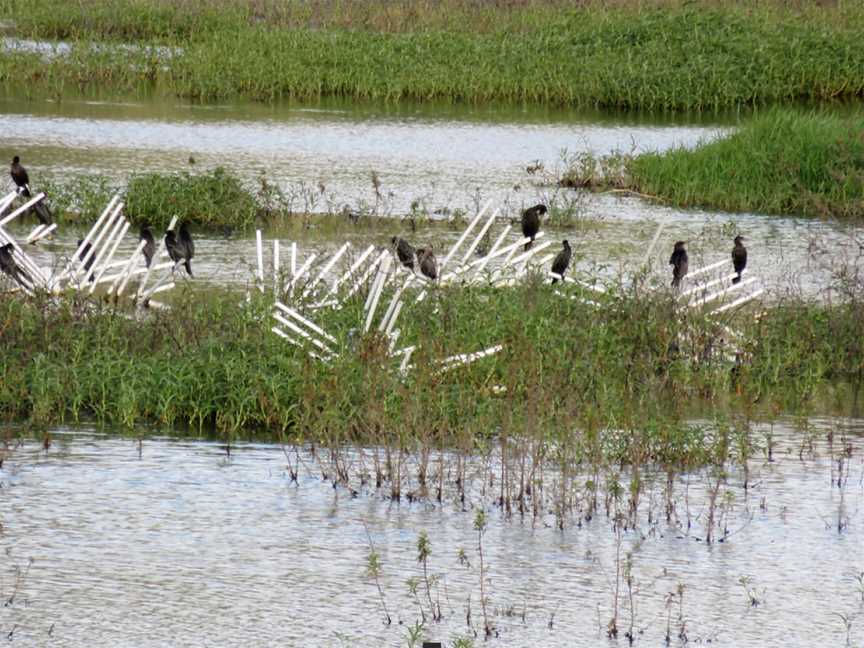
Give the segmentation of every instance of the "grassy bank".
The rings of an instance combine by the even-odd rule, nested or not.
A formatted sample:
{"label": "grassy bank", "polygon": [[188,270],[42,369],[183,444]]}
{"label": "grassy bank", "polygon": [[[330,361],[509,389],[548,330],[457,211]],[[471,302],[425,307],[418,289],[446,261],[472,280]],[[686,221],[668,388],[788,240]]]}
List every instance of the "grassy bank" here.
{"label": "grassy bank", "polygon": [[623,155],[598,160],[588,154],[576,159],[562,180],[565,185],[603,190],[608,188],[629,189],[683,207],[699,206],[730,211],[749,211],[860,219],[864,217],[864,117],[843,118],[825,113],[811,113],[774,109],[745,123],[733,133],[690,149],[682,147],[663,152],[646,153],[634,157]]}
{"label": "grassy bank", "polygon": [[[158,424],[216,430],[228,435],[259,431],[273,438],[287,432],[316,442],[436,439],[478,439],[503,428],[516,432],[544,430],[555,438],[574,429],[675,427],[691,403],[701,403],[729,412],[754,412],[763,406],[804,407],[816,389],[832,380],[860,380],[864,368],[864,314],[861,303],[832,307],[790,302],[773,308],[745,331],[743,364],[736,370],[715,351],[722,330],[700,315],[683,320],[671,316],[671,302],[663,296],[637,297],[623,289],[598,310],[556,295],[540,284],[511,289],[445,290],[402,314],[403,343],[421,346],[414,358],[417,369],[403,380],[382,355],[382,343],[375,337],[357,339],[355,349],[330,365],[321,365],[270,332],[269,302],[239,306],[242,296],[229,292],[179,292],[171,312],[153,312],[140,317],[97,301],[62,300],[59,304],[0,297],[0,364],[4,378],[0,387],[0,414],[9,419],[24,418],[41,425],[92,418],[118,425]],[[507,345],[502,354],[442,375],[433,371],[435,359],[500,343]],[[319,314],[321,324],[340,339],[349,339],[348,330],[357,324],[364,297],[361,293],[343,311]]]}
{"label": "grassy bank", "polygon": [[[664,110],[708,110],[781,101],[860,98],[864,92],[864,57],[858,39],[864,28],[864,7],[789,10],[780,3],[724,6],[661,2],[651,5],[623,2],[611,8],[589,3],[578,7],[556,1],[491,4],[462,2],[290,3],[179,3],[139,0],[76,4],[46,0],[4,0],[3,14],[16,20],[18,34],[32,38],[64,38],[72,44],[72,54],[45,61],[39,53],[5,56],[0,63],[0,80],[27,82],[32,90],[59,94],[68,86],[165,91],[202,100],[244,97],[267,101],[286,97],[313,99],[324,96],[343,96],[357,99],[503,101]],[[91,45],[105,40],[120,40],[148,46],[136,51]],[[171,53],[151,47],[157,45],[182,48]]]}

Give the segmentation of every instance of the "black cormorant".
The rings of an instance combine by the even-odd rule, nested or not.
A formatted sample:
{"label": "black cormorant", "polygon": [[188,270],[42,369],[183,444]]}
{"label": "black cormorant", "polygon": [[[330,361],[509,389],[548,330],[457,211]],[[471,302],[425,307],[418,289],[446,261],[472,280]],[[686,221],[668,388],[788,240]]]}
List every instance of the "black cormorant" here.
{"label": "black cormorant", "polygon": [[735,271],[737,275],[731,283],[736,284],[741,281],[742,273],[747,264],[747,252],[746,248],[743,244],[743,237],[739,235],[734,238],[734,247],[732,251],[732,258]]}
{"label": "black cormorant", "polygon": [[420,267],[421,273],[433,281],[437,279],[438,274],[436,262],[431,244],[428,249],[424,248],[417,249],[417,254]]}
{"label": "black cormorant", "polygon": [[8,243],[0,248],[0,271],[6,274],[23,287],[26,287],[21,278],[25,278],[30,281],[29,275],[22,269],[18,265],[14,259],[14,244]]}
{"label": "black cormorant", "polygon": [[406,240],[399,237],[391,237],[391,243],[395,250],[398,258],[401,264],[409,269],[414,270],[414,258],[415,250]]}
{"label": "black cormorant", "polygon": [[140,240],[146,241],[142,250],[145,260],[146,267],[150,267],[153,257],[155,254],[155,240],[148,226],[143,226],[140,231],[139,241]]}
{"label": "black cormorant", "polygon": [[678,287],[681,281],[688,272],[688,256],[684,247],[685,241],[677,241],[674,245],[674,249],[669,261],[669,264],[673,266],[673,279],[671,285],[674,287]]}
{"label": "black cormorant", "polygon": [[[559,275],[563,278],[571,260],[572,250],[567,239],[562,242],[563,248],[554,259],[552,265],[552,272]],[[553,277],[552,284],[556,283],[558,279]]]}
{"label": "black cormorant", "polygon": [[547,213],[547,207],[543,204],[538,204],[523,211],[521,218],[521,224],[523,236],[531,239],[524,247],[525,250],[529,250],[533,243],[534,239],[540,228],[540,217]]}
{"label": "black cormorant", "polygon": [[31,195],[29,188],[29,178],[26,169],[21,165],[19,156],[15,155],[13,158],[10,170],[10,174],[20,193],[29,198]]}

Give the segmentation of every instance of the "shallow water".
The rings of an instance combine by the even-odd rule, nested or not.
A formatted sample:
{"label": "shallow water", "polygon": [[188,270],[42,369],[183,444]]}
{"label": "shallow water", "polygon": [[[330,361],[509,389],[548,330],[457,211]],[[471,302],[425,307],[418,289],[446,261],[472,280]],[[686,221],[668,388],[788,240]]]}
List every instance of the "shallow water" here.
{"label": "shallow water", "polygon": [[[0,609],[0,632],[14,645],[102,646],[263,645],[277,646],[405,645],[406,627],[420,617],[405,580],[421,575],[415,548],[418,532],[427,530],[432,545],[431,572],[442,575],[441,600],[444,621],[427,625],[425,638],[449,641],[472,633],[465,623],[469,595],[473,626],[482,628],[478,589],[477,534],[472,530],[473,511],[461,512],[456,502],[395,504],[365,487],[356,498],[324,481],[307,453],[297,486],[289,481],[280,447],[253,443],[234,448],[229,459],[220,444],[155,438],[138,441],[89,432],[56,430],[50,451],[33,442],[16,449],[0,470],[2,509],[0,593],[15,600]],[[782,423],[760,430],[774,439],[773,462],[757,459],[750,463],[750,490],[742,489],[741,472],[733,470],[720,498],[728,504],[728,539],[708,547],[704,542],[704,474],[683,475],[677,482],[680,525],[648,524],[644,512],[637,528],[621,535],[621,557],[632,551],[636,640],[641,645],[662,645],[671,608],[672,644],[679,645],[680,613],[690,642],[732,646],[843,645],[846,633],[836,613],[859,615],[863,606],[855,575],[864,570],[862,535],[864,420],[814,419],[809,422],[812,451],[803,444],[803,434]],[[489,610],[500,636],[488,645],[598,646],[626,644],[608,641],[603,630],[610,617],[616,564],[617,538],[604,514],[560,532],[549,517],[523,521],[502,519],[496,509],[487,507],[491,522],[482,544],[488,571]],[[363,577],[368,530],[383,561],[382,584],[395,624],[384,626],[374,585]],[[836,463],[846,442],[851,450],[843,489],[836,486]],[[629,609],[622,582],[620,633],[628,629]],[[667,595],[684,586],[683,606],[666,607]],[[860,626],[853,624],[853,646],[864,641]],[[643,499],[659,498],[663,477]],[[458,550],[464,549],[472,566],[459,565]],[[16,590],[16,570],[25,570],[32,563]],[[826,444],[826,431],[834,430],[834,449]],[[760,602],[752,607],[747,588]]]}
{"label": "shallow water", "polygon": [[[63,177],[96,172],[121,182],[133,172],[227,166],[252,184],[262,171],[292,197],[296,211],[339,211],[343,205],[385,216],[403,216],[414,202],[442,218],[458,209],[472,215],[486,200],[501,208],[502,223],[518,216],[522,208],[541,201],[574,211],[577,225],[552,232],[554,238],[568,238],[574,246],[580,268],[607,276],[641,263],[658,223],[666,223],[664,232],[651,257],[658,276],[665,276],[672,241],[688,240],[692,267],[728,257],[733,235],[744,233],[750,253],[750,271],[777,295],[792,290],[819,297],[830,282],[829,264],[858,250],[844,227],[814,220],[669,208],[617,194],[593,195],[558,189],[543,181],[562,168],[561,152],[665,149],[713,137],[734,125],[735,116],[674,118],[544,109],[497,107],[390,105],[355,105],[332,101],[313,106],[248,104],[192,105],[165,98],[138,98],[121,101],[96,99],[24,100],[8,93],[0,97],[0,127],[7,134],[0,148],[0,158],[21,154],[37,189],[40,176]],[[254,260],[254,240],[247,235],[237,241],[199,234],[196,265],[201,278],[221,283],[246,283]],[[358,244],[385,244],[394,231],[357,231],[326,238],[313,230],[299,239],[304,249],[335,249],[347,238]],[[79,233],[64,228],[39,262],[50,266],[71,249]],[[434,241],[439,251],[458,235],[451,234],[410,236],[417,245]],[[540,161],[547,175],[527,173],[527,166]],[[374,170],[380,179],[380,195],[376,198],[371,179]],[[835,253],[813,253],[814,240]],[[135,246],[131,234],[122,250]],[[411,234],[406,223],[401,233]]]}

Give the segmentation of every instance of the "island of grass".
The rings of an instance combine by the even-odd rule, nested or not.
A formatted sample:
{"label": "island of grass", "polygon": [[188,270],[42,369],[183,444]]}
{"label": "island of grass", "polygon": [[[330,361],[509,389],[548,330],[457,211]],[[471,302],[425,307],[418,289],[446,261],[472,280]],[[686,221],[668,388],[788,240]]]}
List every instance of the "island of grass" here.
{"label": "island of grass", "polygon": [[766,213],[860,219],[864,218],[864,116],[843,117],[824,112],[803,112],[792,110],[772,109],[745,122],[732,132],[691,148],[681,147],[661,152],[652,152],[636,155],[614,155],[599,159],[589,154],[578,155],[560,181],[567,186],[603,190],[614,189],[630,191],[682,207],[702,207],[737,212],[745,211]]}

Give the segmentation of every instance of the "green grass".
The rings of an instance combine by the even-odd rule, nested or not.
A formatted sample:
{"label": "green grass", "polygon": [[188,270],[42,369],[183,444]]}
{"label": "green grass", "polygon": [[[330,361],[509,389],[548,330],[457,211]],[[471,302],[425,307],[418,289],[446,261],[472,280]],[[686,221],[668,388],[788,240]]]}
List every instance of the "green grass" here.
{"label": "green grass", "polygon": [[[5,0],[8,15],[17,17],[19,34],[38,38],[68,38],[74,45],[73,56],[46,62],[34,55],[4,57],[0,63],[0,81],[28,83],[29,92],[48,92],[61,96],[65,89],[87,87],[123,91],[162,91],[206,101],[242,97],[268,101],[289,97],[307,100],[327,96],[395,101],[400,100],[506,101],[655,110],[708,110],[800,100],[860,99],[864,90],[864,51],[860,46],[860,33],[864,32],[864,8],[791,11],[770,3],[756,7],[661,3],[657,6],[624,3],[619,7],[567,8],[556,2],[539,2],[508,8],[450,1],[423,3],[412,10],[411,3],[376,3],[364,8],[350,8],[359,3],[304,3],[281,11],[276,3],[247,8],[235,3],[201,5],[119,0],[94,6],[36,0],[24,6],[19,0]],[[92,47],[91,42],[116,39],[183,47],[175,56],[167,57],[150,50],[135,53]]]}
{"label": "green grass", "polygon": [[598,160],[589,155],[579,157],[562,180],[565,185],[597,189],[626,188],[683,207],[699,206],[729,211],[748,211],[857,219],[864,218],[864,118],[859,116],[844,118],[827,113],[773,109],[746,122],[730,135],[689,148],[682,147],[667,151],[646,153],[634,157],[616,156]]}
{"label": "green grass", "polygon": [[[499,429],[559,437],[574,428],[667,429],[679,425],[694,402],[727,412],[756,412],[761,407],[804,408],[819,388],[834,381],[860,380],[864,371],[864,313],[861,301],[831,308],[792,301],[769,310],[759,323],[747,328],[742,348],[745,360],[736,377],[725,359],[704,354],[721,333],[713,323],[697,315],[684,320],[671,316],[670,301],[664,296],[638,297],[627,291],[614,291],[600,310],[557,296],[546,286],[532,284],[518,289],[446,289],[401,315],[402,343],[421,345],[414,358],[417,368],[403,380],[382,354],[382,344],[375,336],[358,339],[356,349],[330,365],[320,364],[270,332],[269,303],[264,299],[242,307],[242,295],[228,291],[196,292],[187,289],[174,296],[174,310],[137,316],[97,300],[23,301],[13,296],[0,297],[0,333],[4,342],[0,358],[0,417],[47,425],[90,418],[120,426],[152,424],[218,431],[225,435],[259,432],[273,439],[287,433],[315,442],[373,442],[397,438],[407,443],[433,435],[449,439],[481,439]],[[505,352],[444,375],[432,371],[436,358],[479,349],[501,342]],[[320,311],[318,322],[343,341],[358,321],[364,297],[361,293],[343,311]],[[693,343],[670,344],[686,329],[696,333]],[[664,453],[662,437],[651,438],[652,452]],[[611,451],[625,452],[612,437],[603,441]],[[506,396],[497,395],[496,386],[506,387]]]}

